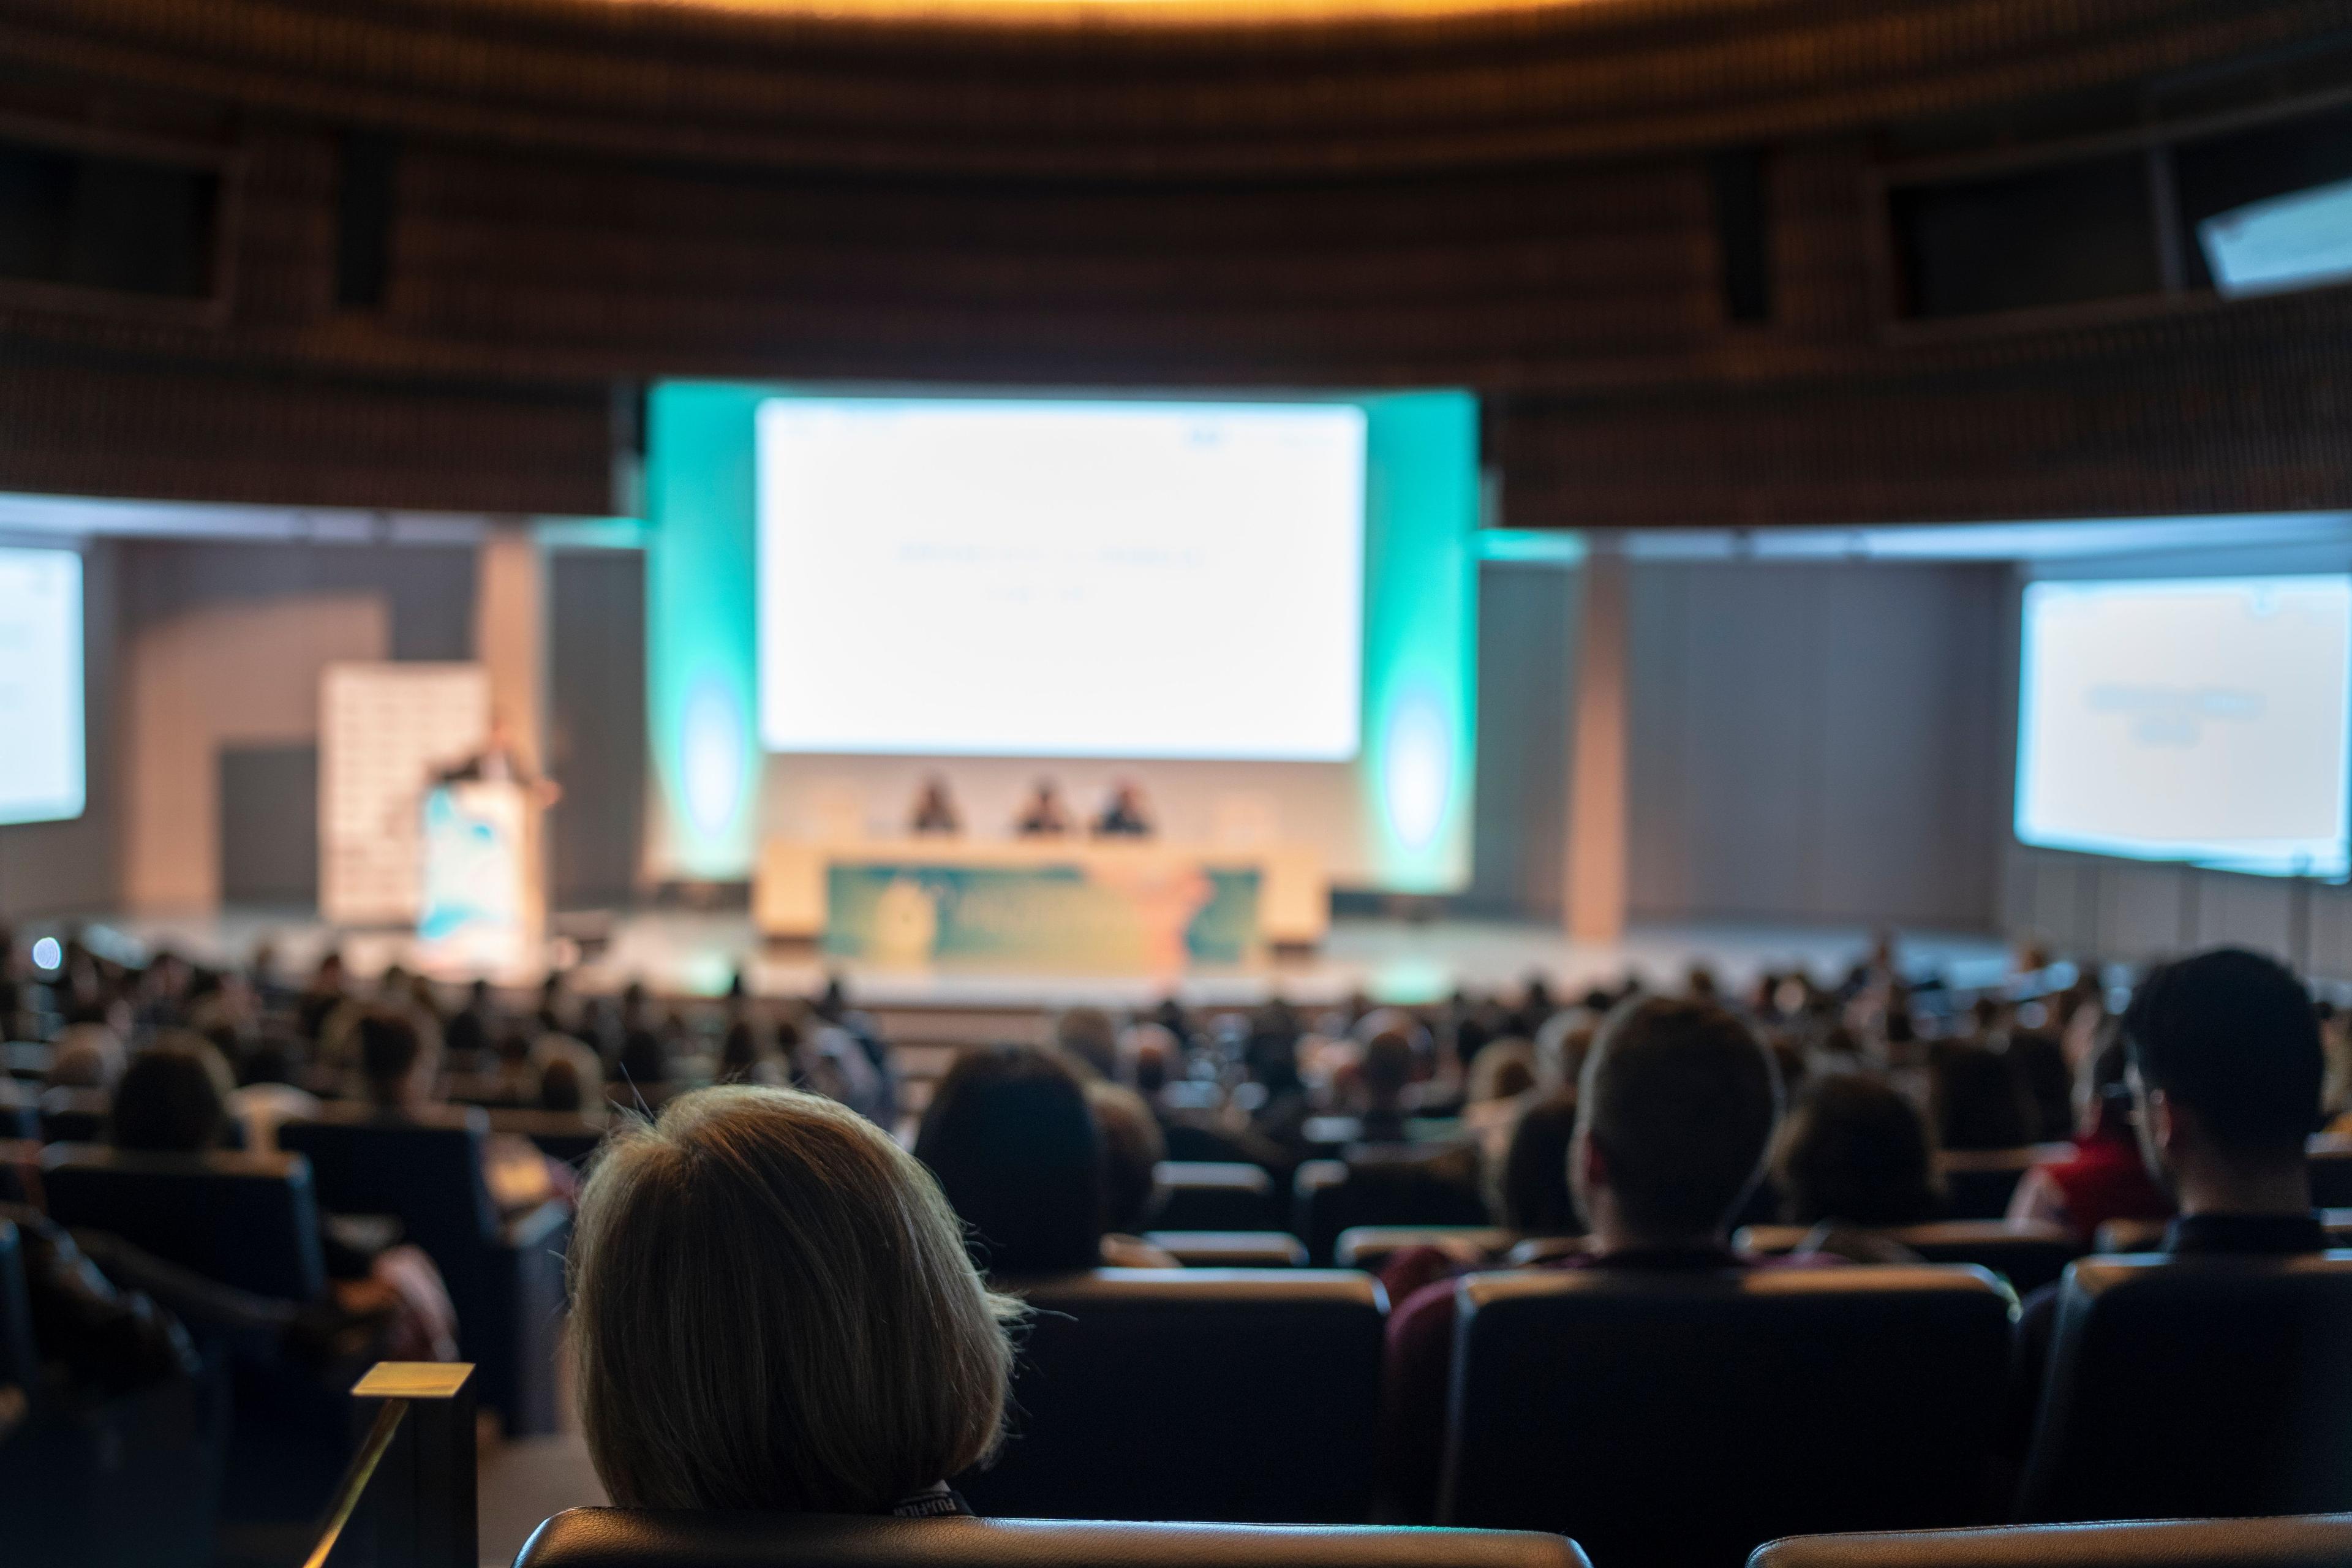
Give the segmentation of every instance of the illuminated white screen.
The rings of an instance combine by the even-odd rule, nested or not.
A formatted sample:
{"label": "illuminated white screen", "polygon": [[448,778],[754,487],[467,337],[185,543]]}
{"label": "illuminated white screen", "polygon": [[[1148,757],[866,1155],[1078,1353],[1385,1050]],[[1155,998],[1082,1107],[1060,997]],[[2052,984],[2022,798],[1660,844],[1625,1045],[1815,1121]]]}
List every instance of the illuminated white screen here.
{"label": "illuminated white screen", "polygon": [[2024,603],[2015,832],[2027,844],[2152,859],[2180,860],[2252,872],[2339,877],[2347,872],[2347,685],[2352,685],[2352,577],[2316,576],[2126,582],[2042,582],[2027,587]]}
{"label": "illuminated white screen", "polygon": [[82,814],[85,795],[83,712],[81,562],[70,550],[0,549],[0,824],[73,818]]}
{"label": "illuminated white screen", "polygon": [[777,397],[757,411],[760,731],[768,750],[814,753],[1347,761],[1360,747],[1365,416],[1352,405]]}

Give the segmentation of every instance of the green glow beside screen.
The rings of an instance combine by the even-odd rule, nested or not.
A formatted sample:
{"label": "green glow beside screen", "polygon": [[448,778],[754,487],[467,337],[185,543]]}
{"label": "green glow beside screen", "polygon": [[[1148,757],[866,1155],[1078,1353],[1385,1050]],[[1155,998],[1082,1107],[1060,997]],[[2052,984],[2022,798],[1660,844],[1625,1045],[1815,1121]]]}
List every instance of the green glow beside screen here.
{"label": "green glow beside screen", "polygon": [[[1458,888],[1468,879],[1474,754],[1475,532],[1478,492],[1477,402],[1465,392],[1334,396],[1365,409],[1368,420],[1362,750],[1352,765],[1371,828],[1371,868],[1381,889],[1436,893]],[[663,875],[701,880],[743,879],[757,858],[761,756],[757,737],[755,409],[763,399],[797,393],[839,395],[839,390],[747,384],[659,383],[649,395],[647,500],[648,720],[654,755],[655,862]]]}

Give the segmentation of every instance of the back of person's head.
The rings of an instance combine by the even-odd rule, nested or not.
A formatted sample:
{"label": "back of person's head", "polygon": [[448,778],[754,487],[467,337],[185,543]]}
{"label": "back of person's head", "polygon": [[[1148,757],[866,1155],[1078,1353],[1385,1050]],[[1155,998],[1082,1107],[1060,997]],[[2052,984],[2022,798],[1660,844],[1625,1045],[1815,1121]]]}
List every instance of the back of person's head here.
{"label": "back of person's head", "polygon": [[1967,1151],[2016,1148],[2032,1142],[2037,1121],[2027,1096],[2004,1056],[1987,1046],[1972,1040],[1948,1039],[1936,1041],[1928,1051],[1928,1105],[1938,1145],[1948,1150]]}
{"label": "back of person's head", "polygon": [[886,1134],[845,1107],[794,1090],[730,1085],[687,1093],[616,1134],[587,1179],[571,1246],[571,1352],[587,1447],[612,1501],[624,1507],[871,1514],[982,1461],[997,1445],[1013,1357],[1007,1331],[1018,1306],[988,1292],[964,1252],[956,1218],[928,1173]]}
{"label": "back of person's head", "polygon": [[426,1079],[436,1069],[432,1058],[434,1045],[415,1016],[399,1009],[379,1008],[369,1010],[358,1022],[357,1030],[362,1084],[369,1102],[383,1107],[398,1107],[423,1097]]}
{"label": "back of person's head", "polygon": [[2251,1160],[2299,1156],[2317,1118],[2325,1068],[2319,1024],[2306,989],[2290,970],[2272,959],[2243,950],[2220,948],[2161,965],[2146,977],[2124,1016],[2122,1031],[2131,1064],[2146,1089],[2161,1092],[2173,1110],[2192,1112],[2205,1142],[2223,1155]]}
{"label": "back of person's head", "polygon": [[[1638,997],[1614,1009],[1598,1033],[1584,1066],[1576,1135],[1602,1168],[1607,1190],[1625,1227],[1647,1236],[1685,1239],[1720,1235],[1756,1185],[1780,1110],[1781,1092],[1771,1055],[1745,1022],[1717,1005],[1660,997]],[[1583,1181],[1582,1159],[1571,1157],[1571,1178]]]}
{"label": "back of person's head", "polygon": [[1568,1175],[1570,1151],[1576,1120],[1577,1098],[1563,1089],[1528,1104],[1516,1122],[1504,1161],[1499,1194],[1503,1223],[1513,1229],[1538,1236],[1575,1234],[1580,1228]]}
{"label": "back of person's head", "polygon": [[616,1074],[624,1083],[647,1085],[667,1083],[669,1076],[669,1052],[662,1035],[654,1028],[639,1024],[626,1028],[615,1059]]}
{"label": "back of person's head", "polygon": [[1150,1108],[1135,1090],[1097,1079],[1086,1085],[1086,1097],[1097,1121],[1105,1155],[1105,1223],[1109,1230],[1136,1233],[1147,1227],[1164,1197],[1156,1168],[1166,1156],[1165,1139]]}
{"label": "back of person's head", "polygon": [[1470,1064],[1465,1085],[1465,1096],[1472,1103],[1515,1100],[1535,1087],[1537,1079],[1535,1049],[1528,1040],[1505,1037],[1486,1046]]}
{"label": "back of person's head", "polygon": [[922,1119],[913,1152],[937,1177],[950,1204],[972,1233],[976,1258],[994,1275],[1010,1276],[1076,1270],[1096,1266],[1106,1218],[1103,1143],[1076,1070],[1060,1055],[1034,1046],[1007,1044],[962,1051],[941,1080]]}
{"label": "back of person's head", "polygon": [[1081,1005],[1065,1010],[1055,1022],[1055,1046],[1100,1079],[1116,1079],[1118,1076],[1117,1047],[1118,1030],[1112,1017],[1101,1008]]}
{"label": "back of person's head", "polygon": [[98,1022],[79,1021],[68,1025],[56,1040],[45,1083],[51,1087],[111,1089],[125,1071],[127,1058],[120,1037],[103,1020],[102,1011]]}
{"label": "back of person's head", "polygon": [[228,1068],[217,1050],[200,1036],[173,1031],[132,1058],[115,1088],[110,1118],[110,1140],[117,1148],[140,1152],[191,1153],[218,1147],[226,1121],[226,1100],[233,1086]]}
{"label": "back of person's head", "polygon": [[1368,1098],[1375,1107],[1394,1107],[1412,1082],[1414,1060],[1412,1037],[1401,1028],[1383,1028],[1372,1034],[1363,1046],[1360,1074]]}
{"label": "back of person's head", "polygon": [[1863,1226],[1895,1226],[1933,1219],[1939,1207],[1930,1137],[1924,1119],[1906,1098],[1881,1080],[1856,1074],[1835,1074],[1813,1081],[1797,1096],[1775,1145],[1772,1170],[1787,1221],[1808,1226],[1832,1220]]}
{"label": "back of person's head", "polygon": [[602,1072],[595,1054],[577,1042],[562,1037],[548,1037],[536,1050],[539,1060],[537,1100],[540,1109],[584,1115],[601,1115],[604,1108]]}

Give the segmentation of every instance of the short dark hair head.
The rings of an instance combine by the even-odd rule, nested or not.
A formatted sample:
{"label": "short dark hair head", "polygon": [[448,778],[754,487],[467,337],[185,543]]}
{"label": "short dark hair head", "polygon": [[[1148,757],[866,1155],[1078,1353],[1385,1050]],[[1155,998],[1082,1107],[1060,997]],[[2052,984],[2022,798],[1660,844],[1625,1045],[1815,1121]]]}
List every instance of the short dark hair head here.
{"label": "short dark hair head", "polygon": [[1104,1149],[1106,1223],[1110,1229],[1135,1233],[1145,1229],[1165,1198],[1158,1181],[1157,1167],[1166,1157],[1165,1138],[1147,1104],[1135,1090],[1097,1079],[1086,1084],[1086,1097],[1095,1116]]}
{"label": "short dark hair head", "polygon": [[1573,1196],[1568,1183],[1568,1163],[1577,1110],[1577,1100],[1573,1090],[1560,1089],[1527,1106],[1513,1129],[1505,1161],[1500,1194],[1505,1226],[1537,1236],[1571,1234],[1580,1230]]}
{"label": "short dark hair head", "polygon": [[1862,1226],[1893,1226],[1933,1219],[1938,1208],[1930,1136],[1924,1119],[1906,1098],[1879,1079],[1841,1072],[1813,1080],[1795,1101],[1774,1148],[1773,1173],[1788,1221],[1809,1226],[1831,1219]]}
{"label": "short dark hair head", "polygon": [[424,1037],[413,1017],[391,1009],[373,1009],[361,1018],[358,1027],[361,1070],[372,1095],[380,1100],[396,1097],[425,1052]]}
{"label": "short dark hair head", "polygon": [[218,1146],[226,1118],[225,1101],[232,1085],[228,1068],[217,1050],[200,1036],[176,1031],[133,1057],[115,1089],[110,1116],[111,1140],[118,1148],[141,1152],[194,1153]]}
{"label": "short dark hair head", "polygon": [[1029,1045],[1004,1044],[961,1052],[942,1080],[922,1119],[913,1152],[938,1178],[948,1199],[971,1232],[975,1260],[992,1274],[1005,1277],[1090,1268],[1097,1262],[1107,1214],[1104,1147],[1077,1071],[1059,1054]]}
{"label": "short dark hair head", "polygon": [[1693,1235],[1727,1226],[1758,1181],[1780,1106],[1781,1089],[1772,1055],[1744,1021],[1717,1005],[1661,997],[1636,997],[1614,1010],[1601,1027],[1586,1062],[1579,1100],[1579,1127],[1608,1163],[1609,1187],[1628,1224],[1645,1232]]}
{"label": "short dark hair head", "polygon": [[2292,971],[2271,958],[2240,949],[2215,949],[2158,966],[2145,978],[2125,1015],[2122,1028],[2131,1062],[2147,1086],[2192,1110],[2214,1145],[2227,1152],[2255,1156],[2299,1152],[2318,1118],[2324,1072],[2321,1032],[2309,994]]}

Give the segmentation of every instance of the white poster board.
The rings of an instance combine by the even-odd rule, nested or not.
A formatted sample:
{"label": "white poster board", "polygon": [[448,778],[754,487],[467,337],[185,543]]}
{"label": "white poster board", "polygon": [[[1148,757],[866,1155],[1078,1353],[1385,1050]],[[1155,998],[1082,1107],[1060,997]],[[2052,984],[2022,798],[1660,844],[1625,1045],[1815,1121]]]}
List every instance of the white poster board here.
{"label": "white poster board", "polygon": [[335,924],[407,924],[417,920],[423,882],[420,830],[422,799],[441,771],[460,763],[479,747],[489,728],[490,697],[488,672],[476,664],[396,662],[330,665],[321,677],[320,858],[321,917]]}

